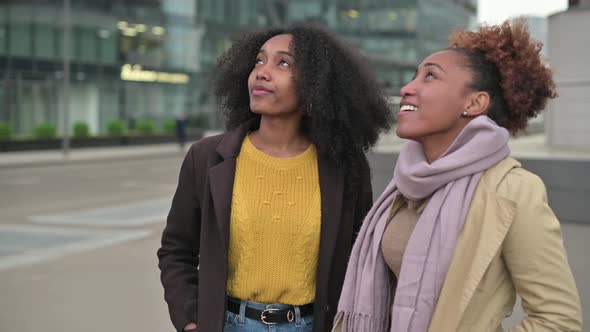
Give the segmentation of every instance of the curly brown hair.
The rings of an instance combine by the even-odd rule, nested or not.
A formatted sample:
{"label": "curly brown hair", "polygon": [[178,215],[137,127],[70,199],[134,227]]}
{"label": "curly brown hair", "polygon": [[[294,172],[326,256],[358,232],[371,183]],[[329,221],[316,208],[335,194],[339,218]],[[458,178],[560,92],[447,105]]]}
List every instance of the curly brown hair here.
{"label": "curly brown hair", "polygon": [[556,98],[555,84],[552,78],[552,71],[544,65],[540,53],[543,44],[531,38],[526,22],[520,19],[513,22],[506,20],[500,25],[487,26],[483,25],[475,32],[461,29],[454,32],[449,38],[451,44],[450,50],[456,51],[464,55],[473,74],[473,81],[471,87],[479,91],[487,91],[491,97],[491,104],[487,115],[501,126],[506,128],[514,135],[526,128],[528,119],[535,117],[545,108],[548,98]]}

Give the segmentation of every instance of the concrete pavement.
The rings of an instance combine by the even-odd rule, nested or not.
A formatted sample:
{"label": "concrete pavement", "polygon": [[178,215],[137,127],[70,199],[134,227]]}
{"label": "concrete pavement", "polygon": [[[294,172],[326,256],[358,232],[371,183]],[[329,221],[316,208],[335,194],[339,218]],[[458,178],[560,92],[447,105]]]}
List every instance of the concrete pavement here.
{"label": "concrete pavement", "polygon": [[78,331],[172,331],[157,268],[156,252],[177,180],[182,154],[178,153],[162,156],[159,149],[153,149],[151,157],[144,155],[139,159],[128,158],[113,160],[71,161],[57,165],[28,164],[34,167],[0,167],[0,331],[16,331],[31,332],[41,330],[51,332]]}

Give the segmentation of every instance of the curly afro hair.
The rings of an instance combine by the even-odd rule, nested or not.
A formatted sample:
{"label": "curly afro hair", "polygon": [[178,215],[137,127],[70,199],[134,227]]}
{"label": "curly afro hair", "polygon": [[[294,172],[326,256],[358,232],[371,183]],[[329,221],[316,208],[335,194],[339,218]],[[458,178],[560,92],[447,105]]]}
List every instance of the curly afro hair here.
{"label": "curly afro hair", "polygon": [[543,44],[532,39],[524,20],[518,20],[512,23],[508,19],[500,25],[488,26],[484,25],[476,32],[461,30],[454,32],[450,37],[451,49],[464,55],[473,74],[473,81],[471,87],[479,91],[487,91],[491,97],[491,103],[488,116],[501,126],[509,130],[511,134],[515,135],[526,128],[528,119],[535,117],[545,108],[548,98],[556,98],[556,93],[551,70],[543,64],[540,54]]}
{"label": "curly afro hair", "polygon": [[313,142],[320,156],[333,161],[342,168],[346,178],[347,193],[357,190],[362,177],[368,176],[369,170],[367,161],[363,153],[376,143],[380,133],[389,129],[393,122],[393,113],[388,107],[381,88],[365,66],[359,54],[332,34],[315,25],[298,24],[282,28],[272,28],[267,30],[247,33],[238,38],[226,52],[219,58],[214,78],[214,94],[226,118],[226,129],[232,129],[247,121],[255,118],[258,124],[261,116],[250,111],[247,84],[248,77],[254,67],[257,54],[264,43],[275,35],[286,34],[292,35],[292,49],[294,53],[296,70],[295,82],[299,108],[303,115],[301,129]]}

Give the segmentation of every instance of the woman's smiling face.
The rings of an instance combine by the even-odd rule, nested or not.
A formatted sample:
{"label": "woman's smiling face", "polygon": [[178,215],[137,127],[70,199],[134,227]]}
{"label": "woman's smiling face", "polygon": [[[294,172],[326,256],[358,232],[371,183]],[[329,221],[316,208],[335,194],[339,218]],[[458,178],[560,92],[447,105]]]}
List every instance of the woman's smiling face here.
{"label": "woman's smiling face", "polygon": [[471,101],[471,94],[473,90],[469,88],[472,78],[472,74],[465,62],[465,57],[456,51],[446,50],[432,54],[419,65],[414,79],[401,89],[400,111],[398,116],[397,135],[402,138],[414,140],[420,142],[436,140],[450,144],[468,122],[462,115]]}

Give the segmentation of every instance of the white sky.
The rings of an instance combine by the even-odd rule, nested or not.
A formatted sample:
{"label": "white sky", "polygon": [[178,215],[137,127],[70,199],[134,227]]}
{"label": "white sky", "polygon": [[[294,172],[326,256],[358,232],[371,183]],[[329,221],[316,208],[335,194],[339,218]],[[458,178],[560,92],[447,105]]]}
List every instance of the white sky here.
{"label": "white sky", "polygon": [[497,24],[511,17],[522,15],[546,16],[567,9],[568,4],[568,0],[478,0],[478,22],[486,22],[489,24]]}

